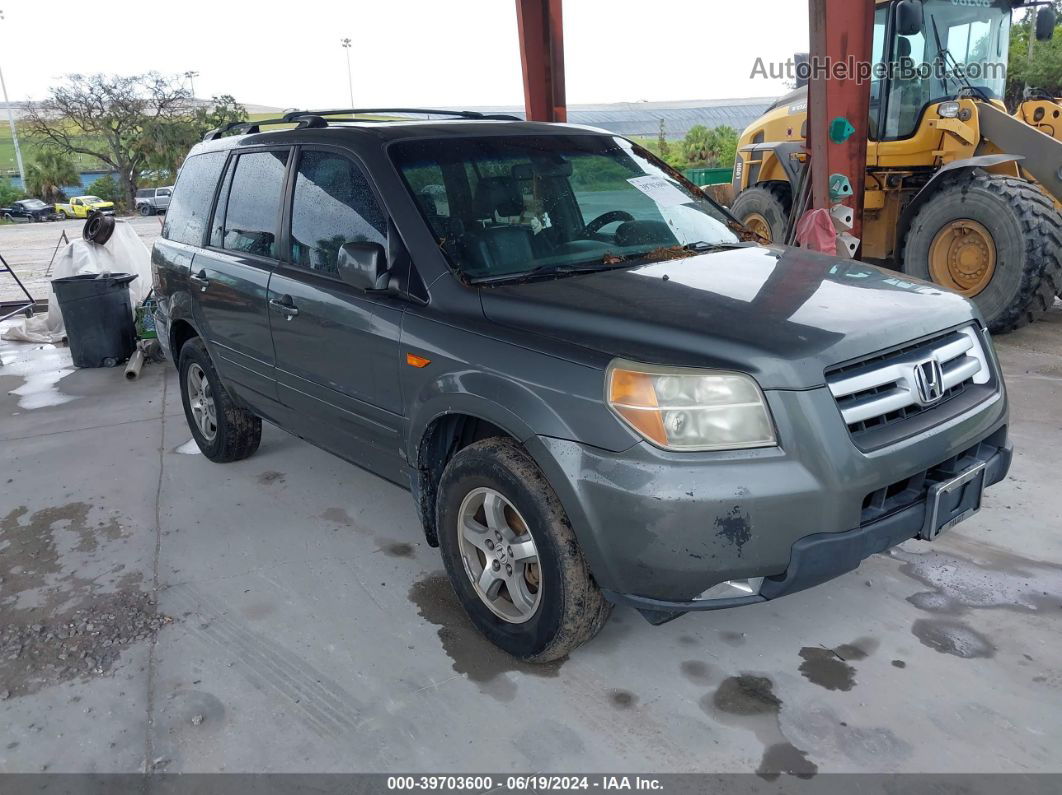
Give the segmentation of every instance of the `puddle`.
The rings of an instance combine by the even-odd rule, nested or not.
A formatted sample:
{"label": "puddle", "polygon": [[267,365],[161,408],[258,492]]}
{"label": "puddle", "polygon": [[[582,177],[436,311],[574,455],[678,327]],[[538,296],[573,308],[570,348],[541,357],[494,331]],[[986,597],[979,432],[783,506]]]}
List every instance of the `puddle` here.
{"label": "puddle", "polygon": [[993,657],[996,649],[987,638],[960,621],[919,619],[912,626],[912,632],[922,644],[938,652],[966,659]]}
{"label": "puddle", "polygon": [[863,660],[878,647],[877,641],[870,638],[862,638],[850,644],[843,644],[833,649],[822,647],[805,647],[800,650],[799,655],[803,661],[799,667],[800,673],[811,682],[829,690],[849,691],[854,687],[856,670],[849,662]]}
{"label": "puddle", "polygon": [[409,592],[409,598],[417,607],[421,617],[438,627],[438,635],[444,650],[451,660],[453,670],[480,685],[482,691],[502,701],[511,702],[516,696],[516,682],[508,676],[513,672],[542,677],[556,677],[563,661],[541,664],[531,664],[520,662],[488,641],[472,624],[465,613],[445,575],[432,575],[414,583]]}
{"label": "puddle", "polygon": [[986,548],[976,550],[975,555],[968,558],[934,549],[921,553],[914,553],[897,547],[889,554],[902,562],[901,572],[934,590],[914,594],[906,600],[926,612],[957,615],[969,608],[1007,608],[1033,612],[1047,610],[1057,613],[1062,601],[1062,567]]}
{"label": "puddle", "polygon": [[19,408],[31,410],[61,405],[77,399],[77,396],[63,394],[58,387],[61,380],[76,371],[68,348],[59,348],[51,344],[32,344],[23,343],[3,347],[3,364],[0,368],[0,376],[17,376],[24,379],[23,385],[9,392],[19,398],[18,403]]}
{"label": "puddle", "polygon": [[712,718],[722,723],[751,731],[763,745],[763,755],[756,774],[764,780],[775,781],[784,773],[803,779],[813,778],[818,772],[818,766],[807,758],[807,752],[796,747],[783,734],[779,718],[783,702],[774,692],[772,681],[766,677],[745,673],[724,679],[715,692],[705,695],[700,702],[702,709]]}
{"label": "puddle", "polygon": [[179,446],[174,449],[174,453],[190,455],[200,455],[202,454],[200,449],[194,438],[190,438],[188,441]]}

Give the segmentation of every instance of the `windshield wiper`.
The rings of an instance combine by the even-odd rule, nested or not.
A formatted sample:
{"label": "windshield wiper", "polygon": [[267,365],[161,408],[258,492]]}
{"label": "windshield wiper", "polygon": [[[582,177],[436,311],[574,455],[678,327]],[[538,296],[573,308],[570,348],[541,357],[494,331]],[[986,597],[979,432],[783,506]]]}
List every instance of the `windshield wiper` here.
{"label": "windshield wiper", "polygon": [[[932,25],[935,41],[938,51],[937,56],[943,67],[944,89],[948,89],[947,81],[949,77],[957,82],[960,88],[958,95],[962,95],[965,91],[974,96],[978,96],[986,101],[991,101],[985,90],[971,83],[963,68],[949,49],[943,46],[936,20],[932,18]],[[950,71],[948,63],[950,58],[951,65]]]}
{"label": "windshield wiper", "polygon": [[591,263],[567,265],[542,265],[523,271],[505,274],[470,278],[469,283],[478,285],[503,283],[510,281],[520,281],[538,277],[559,276],[584,273],[589,273],[614,269],[631,264],[624,260],[617,262],[603,262],[596,260]]}

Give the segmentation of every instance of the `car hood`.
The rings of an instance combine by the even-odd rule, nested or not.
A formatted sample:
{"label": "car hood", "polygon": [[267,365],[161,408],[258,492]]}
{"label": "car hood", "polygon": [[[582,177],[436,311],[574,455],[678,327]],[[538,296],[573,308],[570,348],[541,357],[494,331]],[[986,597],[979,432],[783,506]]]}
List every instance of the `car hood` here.
{"label": "car hood", "polygon": [[767,389],[807,389],[823,385],[826,369],[978,318],[972,303],[935,285],[862,263],[798,249],[771,246],[739,248],[630,268],[552,279],[485,287],[480,291],[484,314],[491,322],[580,345],[607,355],[647,363],[723,368],[750,373]]}

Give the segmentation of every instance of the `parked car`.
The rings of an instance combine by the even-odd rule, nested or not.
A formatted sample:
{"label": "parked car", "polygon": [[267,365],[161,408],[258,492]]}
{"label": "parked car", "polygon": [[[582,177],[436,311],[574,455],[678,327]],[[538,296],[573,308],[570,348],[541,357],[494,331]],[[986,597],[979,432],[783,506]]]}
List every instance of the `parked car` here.
{"label": "parked car", "polygon": [[1006,476],[1011,459],[1004,380],[982,318],[971,302],[942,288],[864,264],[799,249],[743,243],[741,226],[677,172],[628,139],[583,127],[493,120],[370,123],[330,122],[322,113],[286,117],[299,128],[222,137],[219,132],[194,148],[184,165],[152,260],[159,336],[177,366],[187,422],[202,453],[214,463],[245,459],[259,447],[263,419],[410,490],[429,545],[439,547],[454,590],[474,624],[494,643],[521,660],[556,660],[600,631],[614,604],[631,605],[657,624],[687,612],[747,605],[791,594],[855,569],[863,559],[913,537],[931,540],[980,508],[983,490]]}
{"label": "parked car", "polygon": [[18,219],[25,219],[31,222],[37,222],[54,220],[58,217],[55,211],[55,207],[39,199],[30,199],[16,200],[11,206],[0,208],[0,218],[10,221]]}
{"label": "parked car", "polygon": [[114,215],[114,203],[95,196],[87,195],[74,197],[67,203],[56,203],[55,208],[58,217],[62,220],[69,218],[86,218],[90,212],[94,211],[104,215]]}
{"label": "parked car", "polygon": [[169,205],[172,192],[172,186],[139,189],[135,197],[136,211],[143,216],[149,216],[164,213]]}

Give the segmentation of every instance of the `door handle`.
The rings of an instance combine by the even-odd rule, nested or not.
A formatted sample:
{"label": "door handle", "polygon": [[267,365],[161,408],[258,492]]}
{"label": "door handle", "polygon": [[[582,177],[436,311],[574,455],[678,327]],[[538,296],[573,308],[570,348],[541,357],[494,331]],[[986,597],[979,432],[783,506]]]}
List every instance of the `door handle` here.
{"label": "door handle", "polygon": [[270,299],[269,302],[271,309],[285,315],[286,320],[290,321],[294,317],[298,315],[298,310],[294,305],[290,296],[286,295],[279,299]]}
{"label": "door handle", "polygon": [[201,291],[206,291],[210,283],[209,279],[207,278],[205,268],[196,274],[189,275],[189,281],[201,287]]}

